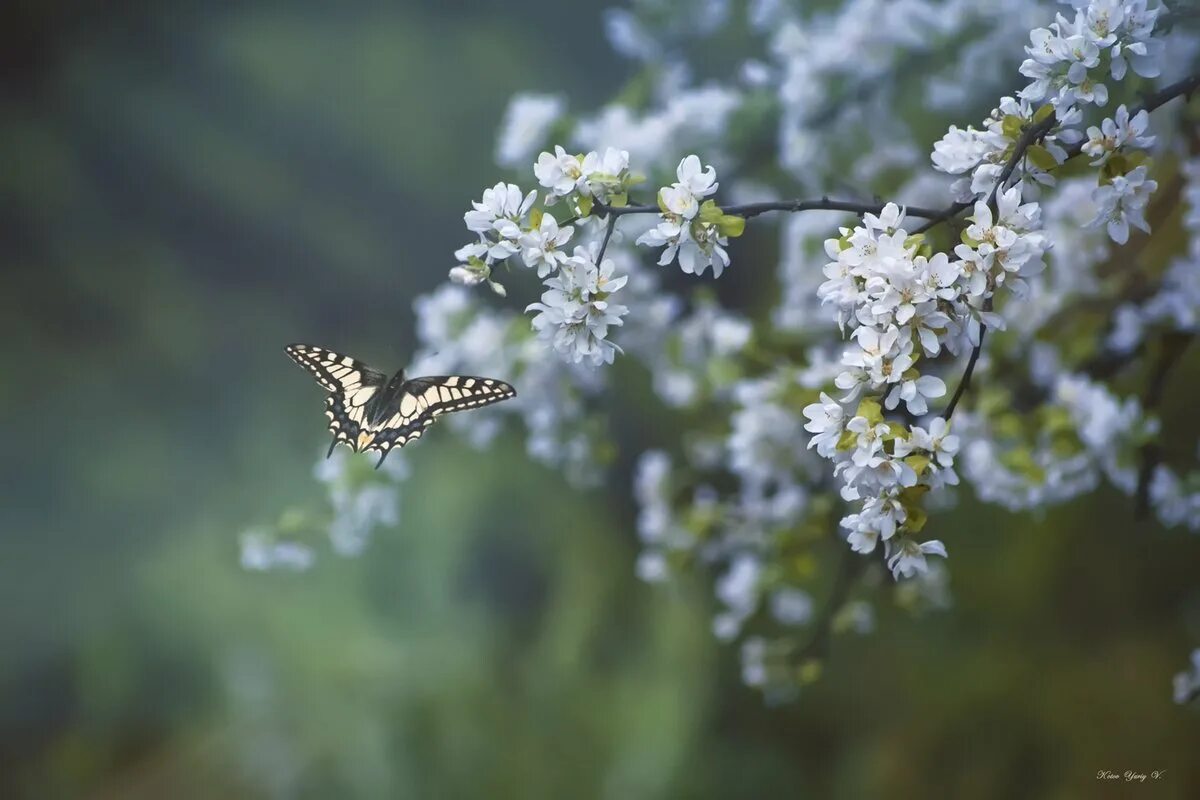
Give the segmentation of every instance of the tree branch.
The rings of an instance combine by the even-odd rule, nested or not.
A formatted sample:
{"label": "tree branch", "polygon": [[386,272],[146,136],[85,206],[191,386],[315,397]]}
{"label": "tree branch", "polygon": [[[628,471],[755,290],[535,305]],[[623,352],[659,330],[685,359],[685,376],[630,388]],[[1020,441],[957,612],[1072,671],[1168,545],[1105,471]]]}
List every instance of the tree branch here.
{"label": "tree branch", "polygon": [[[748,218],[772,211],[782,211],[794,213],[817,210],[843,211],[862,215],[868,213],[880,213],[887,204],[882,202],[872,203],[832,200],[826,197],[818,199],[805,200],[801,199],[758,202],[722,207],[724,213]],[[609,216],[616,217],[634,214],[661,214],[661,209],[656,205],[641,205],[611,206],[596,199],[593,206],[593,213],[602,218]],[[944,210],[915,207],[905,207],[907,215],[922,218],[933,218],[943,214]]]}
{"label": "tree branch", "polygon": [[[1039,123],[1024,129],[1014,145],[1013,151],[993,187],[987,201],[994,214],[998,214],[997,201],[998,194],[1005,186],[1028,149],[1046,136],[1056,123],[1056,115],[1050,115]],[[1177,96],[1189,94],[1200,87],[1200,73],[1172,84],[1151,95],[1132,113],[1136,114],[1143,110],[1150,112]],[[981,351],[987,327],[981,321],[979,339],[972,351],[960,382],[942,417],[949,420],[969,385]],[[914,235],[924,232],[945,219],[951,218],[967,208],[972,203],[955,203],[942,219],[931,221],[915,231]],[[1082,153],[1083,139],[1067,149],[1067,156],[1063,163]],[[1157,462],[1143,451],[1143,472],[1150,471]],[[993,298],[990,294],[984,303],[984,311],[991,311]],[[1141,478],[1148,480],[1148,474],[1139,477],[1139,508],[1142,494]]]}
{"label": "tree branch", "polygon": [[[1193,339],[1193,333],[1176,331],[1164,335],[1162,342],[1162,349],[1156,362],[1142,400],[1143,412],[1148,415],[1157,409],[1160,404],[1169,375],[1177,364]],[[1162,460],[1162,448],[1160,442],[1152,441],[1143,445],[1140,451],[1140,465],[1135,495],[1135,518],[1145,519],[1149,511],[1149,486],[1155,469]]]}

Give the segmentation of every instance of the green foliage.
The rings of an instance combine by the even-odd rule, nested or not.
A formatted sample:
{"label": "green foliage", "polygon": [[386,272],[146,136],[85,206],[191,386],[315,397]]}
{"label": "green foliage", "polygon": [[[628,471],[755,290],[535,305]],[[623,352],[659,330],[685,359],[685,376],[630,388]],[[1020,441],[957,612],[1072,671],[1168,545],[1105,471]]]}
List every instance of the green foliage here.
{"label": "green foliage", "polygon": [[859,402],[856,412],[856,416],[860,416],[866,419],[872,426],[880,424],[884,421],[882,407],[878,401],[873,398],[867,397]]}
{"label": "green foliage", "polygon": [[1025,123],[1022,117],[1011,114],[1005,116],[1001,122],[1001,130],[1005,137],[1015,140],[1020,137]]}
{"label": "green foliage", "polygon": [[1026,151],[1026,156],[1031,163],[1036,167],[1044,171],[1051,171],[1057,167],[1058,163],[1054,156],[1044,146],[1037,144],[1029,146]]}

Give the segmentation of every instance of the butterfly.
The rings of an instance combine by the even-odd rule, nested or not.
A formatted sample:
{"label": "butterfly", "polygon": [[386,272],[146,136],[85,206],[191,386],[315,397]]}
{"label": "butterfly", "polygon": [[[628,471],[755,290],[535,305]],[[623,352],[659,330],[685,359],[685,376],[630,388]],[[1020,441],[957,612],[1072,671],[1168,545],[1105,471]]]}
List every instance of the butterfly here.
{"label": "butterfly", "polygon": [[339,442],[344,442],[356,452],[375,450],[381,453],[377,470],[393,447],[400,447],[420,437],[440,414],[486,405],[515,397],[516,391],[510,384],[496,379],[461,375],[406,378],[403,368],[390,378],[353,358],[311,345],[293,344],[286,348],[287,354],[314,377],[320,385],[330,393],[326,401],[326,413],[334,437],[327,454],[328,458]]}

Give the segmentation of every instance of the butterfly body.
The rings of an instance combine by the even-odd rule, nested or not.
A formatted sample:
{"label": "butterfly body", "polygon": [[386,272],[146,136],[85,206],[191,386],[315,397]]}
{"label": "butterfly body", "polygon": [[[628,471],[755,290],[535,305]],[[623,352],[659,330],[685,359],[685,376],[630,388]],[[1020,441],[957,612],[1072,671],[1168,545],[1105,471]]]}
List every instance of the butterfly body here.
{"label": "butterfly body", "polygon": [[334,437],[329,450],[329,455],[340,441],[358,452],[376,450],[380,452],[379,466],[393,447],[399,447],[421,436],[426,428],[441,414],[489,404],[514,397],[516,393],[511,385],[496,379],[473,376],[430,376],[408,379],[402,369],[390,378],[355,359],[316,346],[297,344],[286,347],[288,355],[311,374],[329,394],[326,400],[326,413]]}

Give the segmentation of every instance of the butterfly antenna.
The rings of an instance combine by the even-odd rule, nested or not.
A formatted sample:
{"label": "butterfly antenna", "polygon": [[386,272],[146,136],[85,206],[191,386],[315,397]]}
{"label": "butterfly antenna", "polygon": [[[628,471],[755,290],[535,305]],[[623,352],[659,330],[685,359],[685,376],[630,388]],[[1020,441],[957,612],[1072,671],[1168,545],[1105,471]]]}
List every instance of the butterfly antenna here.
{"label": "butterfly antenna", "polygon": [[335,434],[330,446],[328,450],[326,458],[331,457],[333,451],[338,443],[339,439],[337,435]]}

